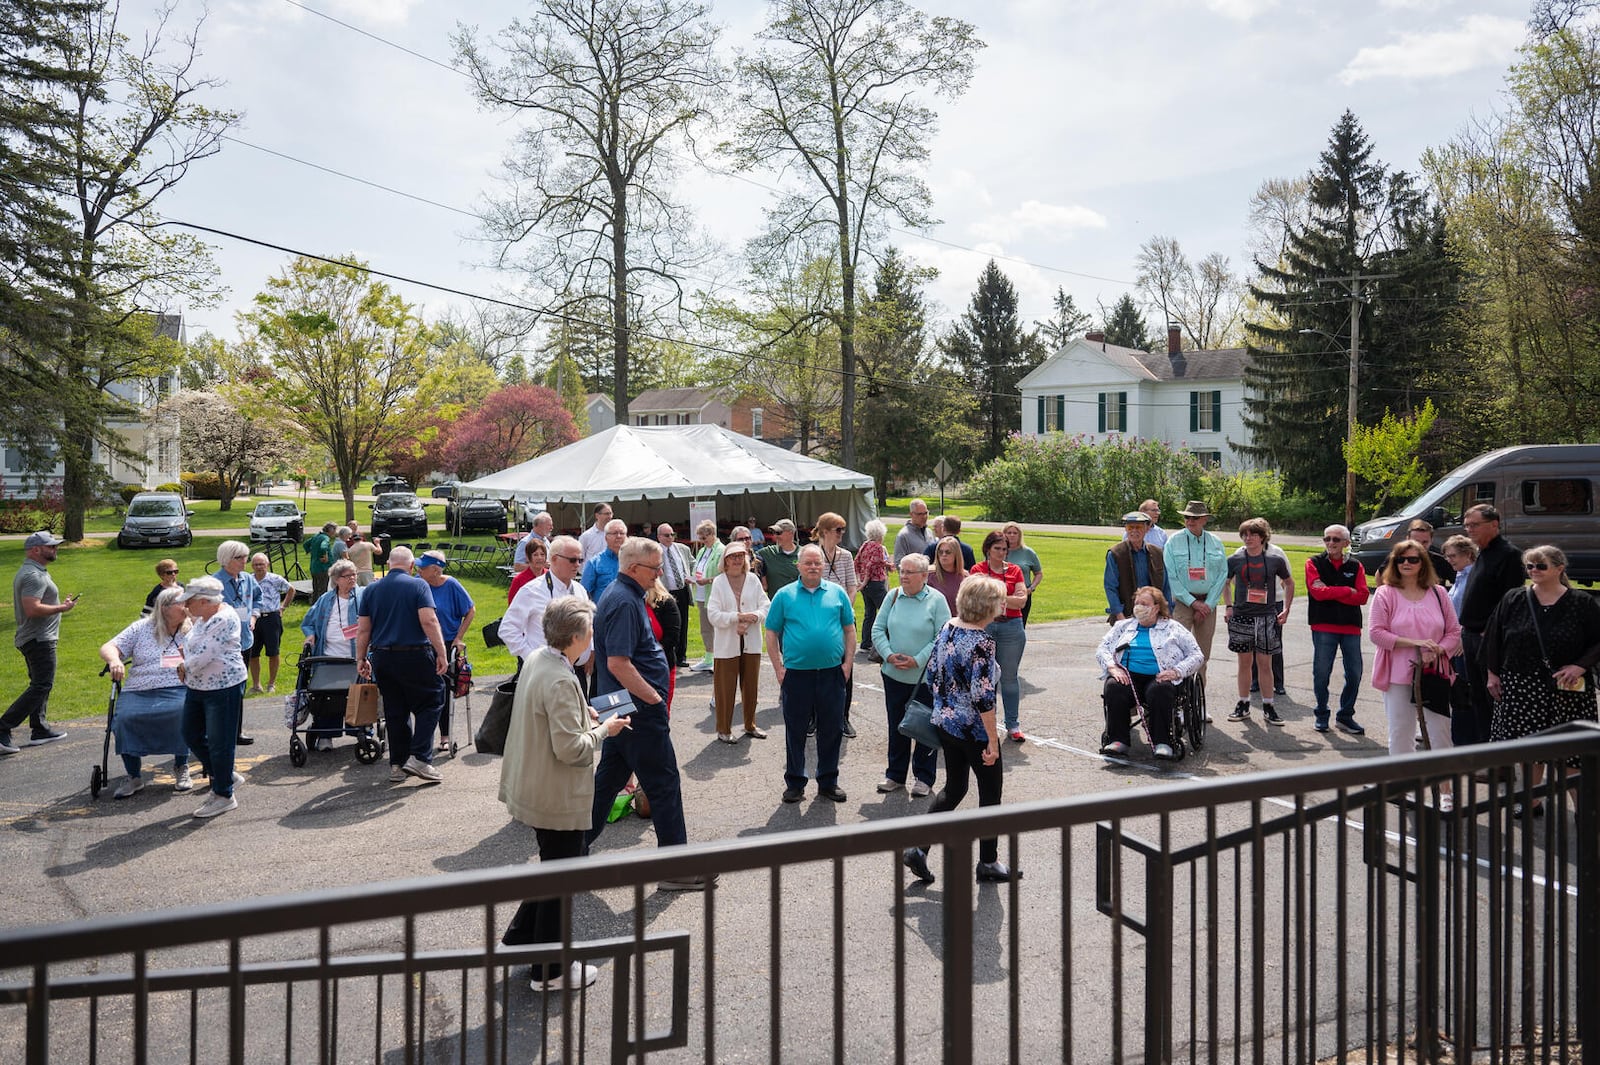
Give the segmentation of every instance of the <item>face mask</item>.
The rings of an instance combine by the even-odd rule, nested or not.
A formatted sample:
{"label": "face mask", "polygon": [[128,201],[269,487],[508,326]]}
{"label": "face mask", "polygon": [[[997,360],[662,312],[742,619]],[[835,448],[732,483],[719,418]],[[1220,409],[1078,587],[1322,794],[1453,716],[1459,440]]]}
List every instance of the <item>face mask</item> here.
{"label": "face mask", "polygon": [[1138,604],[1133,607],[1133,613],[1136,620],[1140,623],[1146,625],[1150,624],[1156,616],[1156,610],[1152,605],[1144,604]]}

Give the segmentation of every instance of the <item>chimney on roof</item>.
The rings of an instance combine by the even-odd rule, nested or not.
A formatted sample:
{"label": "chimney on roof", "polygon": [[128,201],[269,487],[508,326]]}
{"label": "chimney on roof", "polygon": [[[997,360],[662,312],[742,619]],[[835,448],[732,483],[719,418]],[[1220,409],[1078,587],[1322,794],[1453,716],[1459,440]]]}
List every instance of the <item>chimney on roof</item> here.
{"label": "chimney on roof", "polygon": [[1090,330],[1085,335],[1085,339],[1092,343],[1099,343],[1104,351],[1105,345],[1105,334],[1103,330]]}
{"label": "chimney on roof", "polygon": [[1170,356],[1176,356],[1182,353],[1181,328],[1178,323],[1169,322],[1167,328],[1167,351]]}

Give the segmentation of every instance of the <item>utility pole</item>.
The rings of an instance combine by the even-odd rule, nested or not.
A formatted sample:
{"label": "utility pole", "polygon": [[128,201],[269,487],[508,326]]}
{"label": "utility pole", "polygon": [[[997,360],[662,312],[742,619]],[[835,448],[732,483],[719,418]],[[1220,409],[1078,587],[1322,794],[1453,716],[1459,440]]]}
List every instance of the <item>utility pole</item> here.
{"label": "utility pole", "polygon": [[[1351,333],[1348,375],[1346,445],[1347,450],[1353,442],[1357,427],[1357,402],[1359,386],[1359,327],[1362,298],[1362,283],[1397,277],[1394,273],[1371,275],[1357,273],[1346,277],[1318,278],[1318,283],[1348,285],[1351,302]],[[1352,529],[1355,525],[1355,491],[1356,475],[1347,454],[1346,461],[1345,510],[1344,524]]]}

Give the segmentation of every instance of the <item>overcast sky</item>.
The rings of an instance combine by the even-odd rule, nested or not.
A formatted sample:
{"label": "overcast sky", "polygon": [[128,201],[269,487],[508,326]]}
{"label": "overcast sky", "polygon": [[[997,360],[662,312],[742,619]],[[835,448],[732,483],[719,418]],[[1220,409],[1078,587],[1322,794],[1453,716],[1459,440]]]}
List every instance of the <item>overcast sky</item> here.
{"label": "overcast sky", "polygon": [[[942,127],[926,173],[940,224],[926,234],[893,235],[910,257],[942,272],[930,290],[941,324],[964,308],[986,259],[993,255],[1017,285],[1026,319],[1044,318],[1058,284],[1089,311],[1131,289],[1139,245],[1155,233],[1177,238],[1193,260],[1220,251],[1242,272],[1248,267],[1246,219],[1249,198],[1264,179],[1308,172],[1343,109],[1355,111],[1383,162],[1416,170],[1420,153],[1499,107],[1505,72],[1523,38],[1528,0],[990,0],[981,4],[936,0],[922,9],[970,19],[986,44],[967,95],[941,107]],[[523,4],[489,0],[212,0],[199,69],[227,80],[212,102],[246,113],[236,141],[195,169],[163,206],[165,216],[321,254],[355,254],[380,269],[478,293],[504,293],[514,281],[490,269],[470,214],[494,188],[493,174],[516,127],[512,118],[478,111],[465,78],[450,70],[449,34],[462,19],[491,34],[525,12]],[[734,253],[758,228],[768,194],[744,181],[690,172],[681,185],[702,226]],[[217,309],[186,309],[190,332],[236,336],[234,318],[288,256],[213,237],[227,295]],[[723,0],[712,7],[727,50],[747,45],[765,17],[764,2]],[[404,296],[435,315],[455,298],[400,284]],[[428,205],[315,169],[306,162],[443,204]],[[148,0],[124,4],[124,28],[142,33]],[[193,20],[201,8],[184,0],[176,18]],[[305,9],[321,11],[373,36],[342,27]]]}

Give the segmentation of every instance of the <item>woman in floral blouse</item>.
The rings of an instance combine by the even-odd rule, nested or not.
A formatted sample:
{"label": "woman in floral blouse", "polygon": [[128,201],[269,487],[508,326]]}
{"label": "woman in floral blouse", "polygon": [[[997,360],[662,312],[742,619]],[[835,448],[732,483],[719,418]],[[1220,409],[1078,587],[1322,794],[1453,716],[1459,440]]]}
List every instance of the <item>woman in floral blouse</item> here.
{"label": "woman in floral blouse", "polygon": [[871,662],[882,663],[881,655],[874,648],[872,632],[876,615],[887,594],[888,555],[884,546],[886,527],[882,521],[873,518],[865,527],[866,539],[855,556],[854,565],[862,594],[864,609],[859,631],[862,633],[862,648]]}
{"label": "woman in floral blouse", "polygon": [[242,715],[243,686],[247,673],[241,650],[241,626],[239,614],[234,609],[223,609],[223,588],[215,578],[196,578],[188,583],[179,599],[187,605],[193,624],[186,644],[180,674],[187,688],[183,717],[183,733],[190,750],[197,756],[210,780],[210,796],[194,815],[199,818],[211,818],[238,807],[232,791],[243,779],[234,770],[236,740]]}
{"label": "woman in floral blouse", "polygon": [[[970,774],[977,782],[980,807],[1001,804],[1003,772],[996,712],[999,669],[995,641],[985,628],[1006,610],[1006,588],[995,578],[972,576],[963,583],[957,597],[957,617],[937,634],[925,681],[933,695],[932,723],[938,728],[946,765],[946,784],[930,807],[930,814],[956,809],[967,793]],[[992,837],[980,840],[976,879],[980,882],[1007,882],[1020,876],[998,860],[998,841]],[[927,864],[927,848],[911,847],[904,852],[903,863],[925,884],[935,879]]]}

